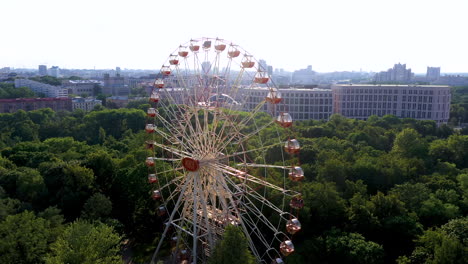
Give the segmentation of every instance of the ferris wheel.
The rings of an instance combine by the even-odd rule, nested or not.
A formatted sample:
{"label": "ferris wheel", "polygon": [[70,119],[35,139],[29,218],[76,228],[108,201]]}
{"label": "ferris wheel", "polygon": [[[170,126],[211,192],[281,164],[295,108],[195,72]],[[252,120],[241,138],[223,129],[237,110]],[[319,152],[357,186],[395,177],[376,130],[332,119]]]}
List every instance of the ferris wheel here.
{"label": "ferris wheel", "polygon": [[162,66],[150,94],[150,107],[147,111],[146,127],[148,156],[146,162],[148,169],[148,181],[152,188],[151,195],[157,205],[157,214],[164,223],[164,230],[150,262],[155,264],[162,252],[171,252],[169,258],[170,263],[205,263],[228,225],[238,226],[246,236],[251,251],[259,263],[283,263],[282,257],[289,255],[294,251],[292,236],[302,228],[297,216],[303,205],[299,182],[305,177],[298,158],[300,145],[293,135],[292,120],[278,90],[272,83],[265,65],[259,64],[252,55],[236,44],[216,38],[202,38],[190,40],[176,49]]}

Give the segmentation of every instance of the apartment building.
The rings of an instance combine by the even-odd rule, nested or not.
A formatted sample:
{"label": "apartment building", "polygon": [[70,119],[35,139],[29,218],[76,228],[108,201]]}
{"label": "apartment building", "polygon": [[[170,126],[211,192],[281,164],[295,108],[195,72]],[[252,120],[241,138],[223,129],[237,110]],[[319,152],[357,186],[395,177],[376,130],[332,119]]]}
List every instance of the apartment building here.
{"label": "apartment building", "polygon": [[[278,106],[281,110],[289,113],[294,120],[306,120],[310,119],[321,120],[327,120],[333,112],[332,105],[332,91],[329,89],[323,89],[315,88],[311,89],[301,88],[285,88],[277,90],[281,93],[282,101]],[[257,87],[253,88],[247,88],[243,90],[243,94],[248,98],[245,102],[241,102],[244,106],[244,110],[249,111],[255,108],[261,101],[265,100],[268,93],[269,89],[265,87]],[[265,104],[262,109],[264,111],[271,111],[268,104]]]}
{"label": "apartment building", "polygon": [[424,85],[374,85],[348,84],[346,85],[332,85],[333,105],[333,113],[338,113],[348,118],[365,119],[372,115],[382,116],[388,114],[403,118],[408,117],[423,120],[435,120],[438,125],[447,123],[449,119],[451,96],[450,86]]}
{"label": "apartment building", "polygon": [[47,97],[68,97],[68,89],[39,82],[27,79],[15,79],[15,86],[16,88],[21,87],[27,87],[29,88],[37,94],[43,94]]}
{"label": "apartment building", "polygon": [[18,98],[16,99],[0,99],[0,113],[12,113],[18,110],[23,110],[28,111],[37,110],[43,108],[50,108],[55,111],[72,111],[72,100],[68,98]]}

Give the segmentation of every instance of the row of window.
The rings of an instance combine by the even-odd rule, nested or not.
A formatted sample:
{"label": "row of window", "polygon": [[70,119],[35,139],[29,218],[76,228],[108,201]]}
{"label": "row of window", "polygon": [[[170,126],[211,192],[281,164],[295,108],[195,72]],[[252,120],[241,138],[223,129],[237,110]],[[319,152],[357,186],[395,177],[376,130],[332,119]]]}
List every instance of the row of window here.
{"label": "row of window", "polygon": [[323,105],[323,104],[327,105],[331,105],[332,101],[332,99],[327,99],[329,98],[324,99],[320,99],[298,98],[284,98],[285,105],[286,104],[307,104],[305,105],[312,104],[318,104]]}
{"label": "row of window", "polygon": [[346,88],[345,93],[350,94],[358,93],[360,94],[364,93],[369,94],[383,94],[381,93],[388,94],[398,94],[398,90],[397,89],[391,90],[393,89],[347,89]]}
{"label": "row of window", "polygon": [[432,111],[432,104],[427,104],[429,105],[424,104],[420,104],[412,103],[414,104],[409,103],[407,104],[403,103],[402,105],[402,109],[425,110],[427,109],[428,111]]}
{"label": "row of window", "polygon": [[292,113],[291,115],[294,121],[295,120],[306,120],[310,119],[319,120],[328,120],[331,114],[329,113]]}
{"label": "row of window", "polygon": [[[284,98],[297,97],[313,97],[317,98],[321,97],[323,98],[332,97],[331,91],[330,93],[289,93],[281,92],[281,93]],[[255,97],[266,97],[267,93],[266,91],[264,92],[253,92],[249,94],[250,96]]]}
{"label": "row of window", "polygon": [[[388,95],[347,95],[343,97],[343,101],[392,101],[392,96]],[[393,101],[397,101],[398,97],[399,96],[395,95],[393,97]]]}
{"label": "row of window", "polygon": [[381,116],[385,115],[392,114],[396,116],[397,113],[396,110],[392,110],[394,111],[387,109],[388,110],[372,109],[348,109],[344,111],[346,117],[367,117],[373,115]]}
{"label": "row of window", "polygon": [[[303,105],[307,105],[311,104],[316,105],[331,105],[332,101],[332,99],[324,98],[326,99],[320,98],[321,99],[315,98],[288,98],[284,98],[284,103],[288,105],[290,104],[294,104],[299,105],[299,104]],[[263,97],[251,97],[247,99],[248,102],[253,103],[258,103],[266,99]]]}
{"label": "row of window", "polygon": [[[384,103],[378,102],[354,102],[349,103],[351,102],[344,103],[344,102],[341,104],[342,108],[382,108],[387,109],[387,108],[391,109],[392,107],[392,103],[382,102]],[[396,109],[397,107],[397,103],[393,103],[393,108]]]}
{"label": "row of window", "polygon": [[401,113],[401,117],[414,118],[432,118],[432,112],[428,112],[414,111],[404,111],[404,109]]}
{"label": "row of window", "polygon": [[[358,88],[352,89],[353,88],[349,89],[345,89],[344,92],[347,94],[395,94],[399,94],[399,90],[397,89],[356,89]],[[413,94],[418,95],[416,94],[423,95],[433,95],[435,91],[431,90],[425,89],[410,90],[402,89],[402,94],[408,94],[412,95]],[[448,90],[440,90],[439,89],[438,94],[448,94]]]}
{"label": "row of window", "polygon": [[417,102],[422,102],[426,103],[428,100],[430,104],[431,102],[432,104],[433,97],[429,96],[430,97],[426,96],[403,96],[402,99],[403,102],[406,102],[408,99],[408,102],[414,101],[413,102],[419,101]]}

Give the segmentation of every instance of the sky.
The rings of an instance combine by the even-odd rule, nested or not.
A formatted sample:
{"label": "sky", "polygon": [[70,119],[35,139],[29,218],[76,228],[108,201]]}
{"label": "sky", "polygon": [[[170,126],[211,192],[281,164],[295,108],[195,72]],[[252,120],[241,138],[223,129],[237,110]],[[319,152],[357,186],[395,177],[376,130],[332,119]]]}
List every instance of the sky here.
{"label": "sky", "polygon": [[0,0],[0,67],[35,68],[40,64],[70,69],[109,69],[118,66],[124,69],[157,69],[177,47],[193,38],[208,37],[218,37],[240,45],[257,59],[263,59],[274,68],[282,68],[288,71],[306,68],[309,64],[317,72],[346,71],[382,71],[392,67],[396,63],[404,63],[416,73],[425,73],[427,66],[441,67],[441,73],[468,72],[468,0],[284,0],[204,0],[200,1],[190,0],[165,1],[151,0]]}

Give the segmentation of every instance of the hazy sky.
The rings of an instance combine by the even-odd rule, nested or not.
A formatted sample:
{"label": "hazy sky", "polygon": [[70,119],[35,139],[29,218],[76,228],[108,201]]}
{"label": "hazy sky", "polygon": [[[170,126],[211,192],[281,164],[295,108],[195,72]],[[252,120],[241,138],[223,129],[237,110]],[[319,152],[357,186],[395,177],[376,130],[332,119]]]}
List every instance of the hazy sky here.
{"label": "hazy sky", "polygon": [[156,0],[0,0],[0,66],[36,68],[38,64],[57,65],[62,68],[103,68],[158,69],[166,59],[180,44],[197,37],[218,37],[238,44],[259,59],[264,59],[275,68],[294,70],[312,65],[313,69],[320,72],[348,70],[379,71],[388,69],[398,62],[405,63],[416,72],[425,72],[427,66],[442,66],[442,72],[468,72],[468,0],[290,0],[286,1],[266,0],[168,0],[164,1]]}

